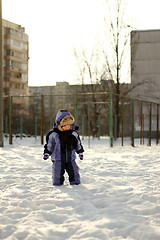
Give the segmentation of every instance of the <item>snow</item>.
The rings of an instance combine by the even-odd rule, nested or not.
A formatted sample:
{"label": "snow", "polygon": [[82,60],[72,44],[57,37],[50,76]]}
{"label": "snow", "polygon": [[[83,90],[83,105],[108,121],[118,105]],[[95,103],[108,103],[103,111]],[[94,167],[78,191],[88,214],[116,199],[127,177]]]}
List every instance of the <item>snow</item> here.
{"label": "snow", "polygon": [[123,147],[116,143],[112,149],[109,145],[109,139],[91,139],[89,148],[87,139],[83,140],[85,151],[83,162],[76,158],[80,169],[81,181],[81,185],[75,186],[70,186],[66,175],[65,185],[58,187],[52,186],[51,169],[51,160],[42,160],[43,147],[40,143],[40,139],[26,138],[22,140],[18,139],[14,139],[14,145],[9,145],[6,140],[4,148],[0,148],[0,176],[1,180],[0,189],[1,202],[0,209],[0,239],[15,240],[15,239],[32,240],[63,240],[65,239],[74,240],[78,239],[93,240],[99,239],[104,240],[119,240],[123,239],[132,240],[160,240],[160,153],[159,146],[154,143],[151,147],[137,143],[135,148],[130,146],[130,142],[126,140]]}

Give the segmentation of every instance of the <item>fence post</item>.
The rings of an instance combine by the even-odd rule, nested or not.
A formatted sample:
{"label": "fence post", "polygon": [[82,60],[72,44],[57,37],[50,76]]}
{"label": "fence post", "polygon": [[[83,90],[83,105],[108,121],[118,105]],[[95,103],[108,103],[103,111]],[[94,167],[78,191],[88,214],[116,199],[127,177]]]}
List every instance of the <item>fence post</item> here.
{"label": "fence post", "polygon": [[117,140],[117,115],[115,115],[114,126],[114,139]]}
{"label": "fence post", "polygon": [[145,118],[145,114],[143,114],[142,121],[143,122],[142,125],[143,131],[141,132],[143,132],[142,136],[143,140],[143,146],[144,144],[144,131],[145,127],[144,129],[145,125],[144,127]]}
{"label": "fence post", "polygon": [[12,134],[13,130],[12,121],[12,98],[14,97],[10,96],[9,97],[9,144],[12,144]]}
{"label": "fence post", "polygon": [[141,102],[141,111],[140,109],[141,113],[140,111],[141,123],[141,128],[140,139],[140,143],[142,146],[142,139],[143,133],[142,135],[143,127],[143,102]]}
{"label": "fence post", "polygon": [[88,103],[88,146],[90,149],[90,103]]}
{"label": "fence post", "polygon": [[109,126],[110,140],[110,147],[113,147],[113,105],[112,96],[112,92],[110,92],[110,114],[109,118],[110,122],[109,120]]}
{"label": "fence post", "polygon": [[152,123],[152,103],[150,103],[150,108],[149,121],[149,146],[151,146],[151,137]]}
{"label": "fence post", "polygon": [[50,116],[49,121],[49,129],[53,128],[51,127],[52,125],[52,121]]}
{"label": "fence post", "polygon": [[159,104],[157,104],[157,128],[156,141],[157,146],[159,142]]}
{"label": "fence post", "polygon": [[0,1],[0,115],[1,113],[0,122],[0,147],[3,147],[4,146],[3,137],[3,57],[4,59],[3,52],[3,40],[4,42],[3,37],[3,32],[2,15],[2,1]]}
{"label": "fence post", "polygon": [[74,98],[75,106],[75,124],[78,124],[77,109],[77,95],[75,95],[75,100]]}
{"label": "fence post", "polygon": [[37,139],[37,116],[35,116],[35,139]]}
{"label": "fence post", "polygon": [[8,117],[6,115],[5,120],[5,132],[6,140],[8,137],[8,132],[9,134],[8,127]]}
{"label": "fence post", "polygon": [[124,133],[124,98],[122,98],[122,114],[121,119],[122,131],[122,135],[121,144],[123,147]]}
{"label": "fence post", "polygon": [[82,115],[82,139],[84,139],[84,115]]}
{"label": "fence post", "polygon": [[23,127],[23,123],[22,116],[20,116],[20,139],[22,139]]}
{"label": "fence post", "polygon": [[44,142],[44,95],[41,95],[41,143],[43,146]]}
{"label": "fence post", "polygon": [[98,115],[98,138],[100,141],[100,115]]}
{"label": "fence post", "polygon": [[134,148],[134,141],[135,135],[135,131],[134,118],[134,110],[135,100],[132,100],[132,144],[131,144]]}

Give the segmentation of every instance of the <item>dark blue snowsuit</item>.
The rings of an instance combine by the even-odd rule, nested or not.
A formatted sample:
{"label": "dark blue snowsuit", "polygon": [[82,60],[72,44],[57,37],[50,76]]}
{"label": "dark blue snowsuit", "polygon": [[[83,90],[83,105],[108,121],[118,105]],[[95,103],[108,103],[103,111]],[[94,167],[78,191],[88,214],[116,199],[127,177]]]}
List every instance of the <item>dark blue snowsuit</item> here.
{"label": "dark blue snowsuit", "polygon": [[71,130],[64,131],[60,131],[58,127],[62,119],[66,116],[72,116],[68,111],[64,110],[60,110],[57,115],[56,117],[55,124],[54,128],[47,134],[46,139],[46,143],[44,147],[44,154],[47,153],[51,155],[51,159],[53,163],[52,168],[52,173],[53,185],[62,185],[64,182],[64,176],[65,170],[66,170],[69,176],[69,180],[71,185],[76,184],[80,184],[80,180],[79,169],[77,165],[75,160],[76,158],[76,153],[78,154],[84,152],[84,150],[80,140],[79,135],[76,130],[78,130],[78,126],[76,126],[73,122]]}

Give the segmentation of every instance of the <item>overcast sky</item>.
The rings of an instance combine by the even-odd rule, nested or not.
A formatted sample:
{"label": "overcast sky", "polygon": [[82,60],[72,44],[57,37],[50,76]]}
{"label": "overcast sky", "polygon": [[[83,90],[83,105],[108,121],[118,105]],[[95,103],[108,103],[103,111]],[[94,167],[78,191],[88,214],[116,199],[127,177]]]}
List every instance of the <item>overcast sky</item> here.
{"label": "overcast sky", "polygon": [[[102,27],[103,17],[103,8],[101,2],[104,0],[23,0],[2,0],[2,17],[7,20],[19,24],[25,28],[25,32],[29,35],[29,85],[55,85],[57,81],[66,81],[71,83],[76,83],[77,70],[75,58],[73,54],[73,48],[79,48],[83,46],[88,47],[92,46]],[[154,0],[150,1],[142,0],[128,0],[128,8],[127,13],[130,19],[129,24],[135,24],[135,27],[139,29],[145,29],[160,28],[159,14],[160,0]]]}

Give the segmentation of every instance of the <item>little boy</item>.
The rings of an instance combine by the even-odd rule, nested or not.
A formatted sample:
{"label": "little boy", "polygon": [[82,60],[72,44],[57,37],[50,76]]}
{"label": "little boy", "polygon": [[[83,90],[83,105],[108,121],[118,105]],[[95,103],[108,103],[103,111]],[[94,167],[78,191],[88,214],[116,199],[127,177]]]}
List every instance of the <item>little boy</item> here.
{"label": "little boy", "polygon": [[50,155],[53,163],[52,168],[52,173],[53,185],[57,185],[58,186],[63,185],[65,178],[64,180],[64,175],[65,171],[65,169],[69,176],[69,181],[71,185],[76,185],[80,184],[80,180],[79,169],[75,161],[76,157],[75,153],[79,154],[79,158],[83,161],[83,154],[84,150],[80,139],[78,134],[76,130],[80,128],[74,124],[74,117],[66,110],[61,110],[57,113],[54,128],[50,131],[49,132],[46,137],[46,143],[44,146],[44,154],[43,159],[45,160],[49,158]]}

